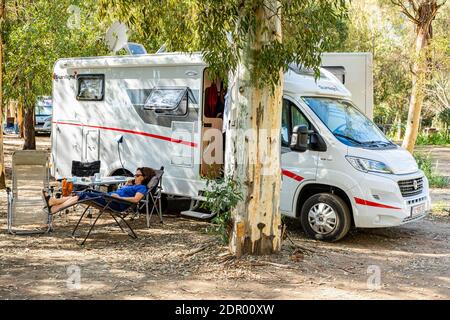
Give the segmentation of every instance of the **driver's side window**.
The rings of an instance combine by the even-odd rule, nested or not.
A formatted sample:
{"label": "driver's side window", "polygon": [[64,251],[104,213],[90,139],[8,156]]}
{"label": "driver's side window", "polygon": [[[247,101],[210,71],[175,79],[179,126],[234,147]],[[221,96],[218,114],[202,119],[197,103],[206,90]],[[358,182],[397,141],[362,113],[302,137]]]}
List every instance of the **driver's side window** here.
{"label": "driver's side window", "polygon": [[282,146],[289,147],[291,137],[293,128],[298,125],[306,125],[311,130],[311,125],[310,123],[296,105],[287,99],[283,99],[282,114],[281,138]]}

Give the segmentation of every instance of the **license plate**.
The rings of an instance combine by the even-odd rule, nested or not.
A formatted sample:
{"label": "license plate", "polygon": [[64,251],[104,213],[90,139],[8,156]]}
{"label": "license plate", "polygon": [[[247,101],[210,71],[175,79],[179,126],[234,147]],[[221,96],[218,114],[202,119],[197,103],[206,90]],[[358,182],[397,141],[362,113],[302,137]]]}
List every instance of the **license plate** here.
{"label": "license plate", "polygon": [[411,209],[411,218],[422,215],[425,213],[425,204],[419,204],[421,205],[413,206]]}

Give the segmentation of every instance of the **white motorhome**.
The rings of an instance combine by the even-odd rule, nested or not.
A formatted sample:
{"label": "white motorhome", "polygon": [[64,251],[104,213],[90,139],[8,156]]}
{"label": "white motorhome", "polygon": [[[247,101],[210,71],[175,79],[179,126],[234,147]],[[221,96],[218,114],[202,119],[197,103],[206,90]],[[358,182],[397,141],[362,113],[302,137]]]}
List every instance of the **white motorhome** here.
{"label": "white motorhome", "polygon": [[[211,143],[202,139],[209,130],[222,128],[222,118],[205,116],[205,91],[215,82],[207,77],[207,67],[200,54],[164,53],[152,55],[97,57],[62,59],[55,64],[53,87],[52,172],[55,178],[70,177],[72,160],[85,161],[102,160],[101,175],[113,175],[133,172],[138,166],[165,167],[163,190],[166,195],[188,197],[194,201],[201,200],[205,185],[204,176],[209,176],[216,167],[205,162],[203,156]],[[282,150],[281,160],[282,172],[281,210],[284,215],[300,218],[304,229],[309,236],[333,242],[345,236],[351,226],[369,228],[396,226],[423,218],[431,207],[427,179],[408,152],[389,141],[377,127],[352,104],[351,94],[336,76],[321,68],[321,77],[316,81],[311,73],[293,65],[285,74],[281,132]],[[347,56],[345,67],[332,57],[342,59],[346,54],[336,55],[330,54],[327,63],[339,78],[339,72],[363,93],[358,106],[370,117],[372,113],[371,60],[365,55],[354,55],[354,59],[366,62],[351,64],[351,56]],[[363,74],[358,80],[350,79],[357,67]],[[193,207],[186,215],[202,217]]]}

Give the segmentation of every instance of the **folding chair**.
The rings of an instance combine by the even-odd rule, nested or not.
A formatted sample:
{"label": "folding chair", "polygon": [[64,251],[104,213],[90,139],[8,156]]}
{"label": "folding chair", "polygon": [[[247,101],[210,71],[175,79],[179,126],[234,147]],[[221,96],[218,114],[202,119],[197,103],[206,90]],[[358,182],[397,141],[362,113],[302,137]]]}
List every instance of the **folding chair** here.
{"label": "folding chair", "polygon": [[[99,212],[93,223],[91,225],[84,239],[81,244],[82,246],[85,243],[95,226],[99,218],[105,213],[107,213],[111,216],[122,231],[122,232],[126,233],[131,237],[135,239],[138,238],[131,226],[126,222],[125,218],[129,215],[135,212],[135,211],[139,203],[134,203],[121,199],[116,198],[104,193],[99,193],[98,197],[82,200],[75,204],[80,204],[87,205],[86,209],[84,210],[75,227],[71,235],[75,237],[75,233],[79,226],[81,221],[86,214],[90,208],[95,208],[99,210]],[[122,204],[127,205],[127,208],[123,210],[118,210],[112,207],[113,204]],[[131,232],[126,232],[120,223],[119,220],[123,221],[125,225]],[[100,204],[95,201],[101,199],[105,204]]]}
{"label": "folding chair", "polygon": [[[98,161],[88,162],[72,161],[71,173],[73,177],[90,177],[95,175],[95,174],[100,172],[101,162],[100,160],[96,160]],[[74,191],[82,191],[82,190],[86,189],[86,187],[78,186],[73,186],[75,187]]]}
{"label": "folding chair", "polygon": [[[147,186],[148,190],[146,195],[143,200],[141,200],[137,208],[139,212],[143,210],[144,206],[146,211],[147,227],[150,228],[150,222],[153,212],[157,213],[160,219],[160,222],[163,223],[162,214],[162,207],[161,203],[162,193],[162,179],[164,172],[164,167],[162,166],[159,170],[155,170],[156,175],[151,179]],[[151,205],[151,210],[149,209]]]}
{"label": "folding chair", "polygon": [[94,174],[99,173],[101,165],[101,161],[97,160],[99,161],[88,162],[72,161],[72,165],[71,172],[72,176],[81,177],[87,177],[94,176]]}
{"label": "folding chair", "polygon": [[[13,152],[12,159],[12,188],[7,188],[8,209],[7,216],[7,228],[9,233],[14,234],[25,234],[46,233],[52,231],[52,215],[43,210],[45,203],[42,193],[42,189],[49,187],[49,175],[48,154],[46,151],[22,150]],[[46,228],[42,228],[45,224]]]}

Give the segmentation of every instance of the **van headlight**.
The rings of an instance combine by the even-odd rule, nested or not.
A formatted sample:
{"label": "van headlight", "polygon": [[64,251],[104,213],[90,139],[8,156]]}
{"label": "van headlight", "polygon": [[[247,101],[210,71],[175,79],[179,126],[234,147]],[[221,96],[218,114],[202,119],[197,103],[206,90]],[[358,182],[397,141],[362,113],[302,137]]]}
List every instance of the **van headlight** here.
{"label": "van headlight", "polygon": [[347,161],[356,169],[360,171],[367,172],[373,172],[380,173],[391,174],[394,172],[384,163],[379,161],[362,158],[349,156],[346,156]]}

